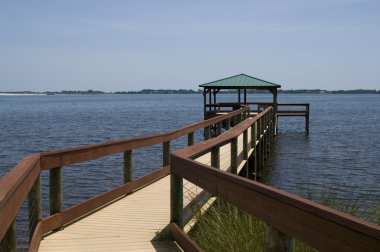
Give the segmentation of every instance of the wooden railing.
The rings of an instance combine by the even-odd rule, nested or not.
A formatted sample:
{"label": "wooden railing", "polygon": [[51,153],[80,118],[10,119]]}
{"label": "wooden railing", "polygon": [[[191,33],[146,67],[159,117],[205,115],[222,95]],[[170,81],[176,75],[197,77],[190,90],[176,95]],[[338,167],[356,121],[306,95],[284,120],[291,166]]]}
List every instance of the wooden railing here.
{"label": "wooden railing", "polygon": [[[265,136],[263,129],[273,130],[273,125],[270,120],[263,121],[264,115],[272,111],[269,106],[263,112],[252,118],[243,122],[231,130],[217,137],[185,149],[180,150],[171,154],[172,198],[171,219],[172,225],[179,229],[183,228],[183,205],[181,188],[184,179],[202,188],[209,193],[231,204],[264,221],[269,226],[268,234],[278,239],[268,239],[272,241],[266,249],[270,251],[294,251],[294,238],[302,241],[321,251],[379,251],[380,245],[380,227],[375,224],[368,222],[299,197],[226,171],[219,170],[215,165],[209,166],[198,162],[193,159],[202,154],[218,148],[227,143],[233,143],[238,136],[249,130],[255,131],[261,125],[261,133],[257,139],[252,139],[251,148],[259,149]],[[183,246],[188,246],[189,251],[200,251],[198,247],[189,242],[190,238],[177,230],[177,236],[183,236],[178,240],[179,244],[184,240]],[[231,155],[237,155],[231,148]],[[259,150],[253,153],[261,153]],[[214,155],[215,160],[219,157]],[[218,163],[218,159],[214,163]]]}
{"label": "wooden railing", "polygon": [[[81,147],[41,153],[32,155],[25,158],[0,180],[0,251],[14,251],[16,247],[16,239],[15,222],[16,216],[26,198],[28,198],[29,212],[29,251],[37,251],[43,235],[57,229],[110,202],[169,174],[170,154],[170,142],[184,135],[188,135],[188,145],[194,144],[194,132],[198,130],[204,130],[205,139],[211,139],[211,128],[215,128],[216,134],[221,134],[222,122],[228,129],[233,121],[238,122],[249,117],[249,108],[245,107],[231,113],[208,120],[203,121],[166,133],[98,144]],[[114,154],[116,153],[124,153],[124,184],[98,196],[66,209],[62,209],[62,167],[73,164]],[[136,180],[132,181],[132,150],[162,143],[163,149],[163,168],[157,170]],[[41,178],[40,174],[44,170],[49,170],[50,174],[50,216],[42,220]]]}
{"label": "wooden railing", "polygon": [[[227,113],[234,110],[238,109],[242,106],[250,106],[250,110],[257,113],[262,111],[266,108],[271,106],[274,107],[274,103],[268,102],[249,102],[244,104],[234,103],[222,103],[210,104],[204,105],[209,109],[206,113],[206,118],[211,118],[221,113]],[[300,116],[305,117],[305,128],[307,132],[309,131],[310,109],[310,103],[277,103],[277,105],[275,108],[275,113],[276,117],[283,116]],[[291,107],[293,109],[288,109]]]}

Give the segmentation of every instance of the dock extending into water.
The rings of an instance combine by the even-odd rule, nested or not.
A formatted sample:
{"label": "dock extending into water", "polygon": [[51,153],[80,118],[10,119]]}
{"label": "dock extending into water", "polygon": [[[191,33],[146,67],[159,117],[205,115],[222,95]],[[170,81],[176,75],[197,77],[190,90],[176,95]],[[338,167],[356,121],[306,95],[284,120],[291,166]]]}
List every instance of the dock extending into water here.
{"label": "dock extending into water", "polygon": [[[197,223],[196,214],[207,213],[208,207],[219,201],[226,202],[268,224],[265,251],[294,251],[294,239],[299,240],[320,251],[380,251],[380,227],[375,224],[349,215],[263,184],[259,182],[278,131],[278,116],[305,116],[305,129],[309,132],[309,104],[285,104],[277,102],[277,90],[280,85],[242,74],[201,85],[204,89],[204,120],[170,132],[62,150],[40,153],[26,157],[0,180],[0,251],[17,251],[17,216],[25,201],[28,206],[28,251],[203,251],[188,234]],[[63,185],[62,170],[71,165],[112,155],[123,153],[123,182],[117,187],[73,206],[64,209],[62,195]],[[162,146],[162,163],[156,167],[163,167],[137,179],[133,180],[133,150],[158,144]],[[247,102],[248,89],[261,89],[270,91],[273,95],[273,103]],[[217,103],[216,94],[222,89],[237,89],[239,100],[235,103]],[[42,184],[49,184],[48,207],[50,215],[42,217]],[[178,138],[187,136],[188,147],[174,151],[170,144]],[[195,133],[201,133],[204,138],[196,143]],[[245,100],[240,100],[242,90]],[[50,176],[40,176],[46,172]]]}
{"label": "dock extending into water", "polygon": [[[275,128],[273,107],[269,106],[252,117],[249,107],[245,106],[237,110],[170,132],[147,137],[140,137],[94,145],[37,154],[25,158],[0,181],[0,221],[1,251],[14,251],[16,247],[15,219],[18,211],[27,197],[29,204],[29,230],[30,236],[29,251],[201,251],[201,249],[187,234],[194,224],[192,206],[211,204],[216,198],[227,202],[251,214],[267,223],[271,242],[266,246],[273,251],[294,251],[294,237],[322,251],[377,251],[380,246],[380,227],[374,224],[256,182],[260,176],[269,153],[274,144]],[[62,209],[62,170],[65,166],[110,155],[124,152],[124,183],[118,187],[67,209]],[[163,158],[162,168],[138,179],[132,181],[132,150],[162,143]],[[50,172],[50,216],[42,218],[41,172]],[[172,152],[170,144],[173,140],[187,135],[188,147]],[[194,143],[194,131],[202,131],[205,138],[203,142]]]}

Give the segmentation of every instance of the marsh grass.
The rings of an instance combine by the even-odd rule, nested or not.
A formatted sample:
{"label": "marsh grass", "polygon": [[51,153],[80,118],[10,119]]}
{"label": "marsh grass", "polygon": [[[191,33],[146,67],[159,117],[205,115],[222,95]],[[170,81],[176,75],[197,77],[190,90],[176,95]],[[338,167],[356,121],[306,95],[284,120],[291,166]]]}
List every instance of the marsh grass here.
{"label": "marsh grass", "polygon": [[[264,251],[266,227],[264,222],[229,204],[220,200],[216,200],[214,204],[203,214],[196,210],[194,212],[196,220],[196,224],[189,233],[190,237],[196,241],[196,243],[206,251]],[[302,192],[301,196],[317,202],[321,204],[376,223],[380,225],[380,200],[370,207],[370,214],[361,211],[361,204],[363,203],[358,200],[341,200],[335,190],[327,190],[327,191],[317,194],[310,191]],[[306,252],[317,251],[308,245],[296,240],[295,245],[295,251]]]}

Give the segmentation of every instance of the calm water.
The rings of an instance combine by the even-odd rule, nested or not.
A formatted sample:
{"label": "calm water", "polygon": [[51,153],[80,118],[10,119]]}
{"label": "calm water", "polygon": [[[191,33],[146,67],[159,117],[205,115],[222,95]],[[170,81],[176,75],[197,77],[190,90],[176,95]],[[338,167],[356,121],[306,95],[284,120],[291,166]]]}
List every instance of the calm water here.
{"label": "calm water", "polygon": [[[311,102],[310,134],[304,134],[304,118],[280,118],[279,131],[274,150],[268,163],[267,175],[269,184],[288,191],[298,193],[300,189],[311,188],[317,191],[323,188],[334,188],[342,198],[359,198],[367,200],[380,200],[380,95],[279,95],[279,102]],[[203,116],[203,95],[102,95],[98,96],[0,96],[0,176],[4,175],[23,157],[32,153],[91,144],[135,136],[168,131],[201,120]],[[63,177],[63,199],[65,208],[122,183],[122,156],[120,154],[64,168]],[[162,145],[134,151],[134,176],[138,177],[160,166],[162,162]],[[47,175],[44,171],[43,178],[44,215],[47,214]],[[249,98],[250,101],[270,101],[270,95],[257,95]],[[186,136],[173,143],[173,150],[186,146]],[[221,101],[233,101],[235,95],[221,95]],[[198,133],[197,138],[202,138]]]}

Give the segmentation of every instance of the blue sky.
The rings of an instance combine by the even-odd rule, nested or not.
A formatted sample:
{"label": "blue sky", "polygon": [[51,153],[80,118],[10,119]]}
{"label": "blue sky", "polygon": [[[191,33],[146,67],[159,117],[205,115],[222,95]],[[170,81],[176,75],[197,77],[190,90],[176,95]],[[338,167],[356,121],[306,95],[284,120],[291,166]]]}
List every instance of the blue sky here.
{"label": "blue sky", "polygon": [[287,1],[206,1],[55,1],[0,1],[0,91],[18,91],[25,90],[38,91],[83,90],[92,89],[105,91],[138,90],[145,88],[175,88],[196,89],[200,84],[233,75],[243,73],[281,84],[284,89],[318,88],[325,89],[380,89],[380,1],[351,0]]}

